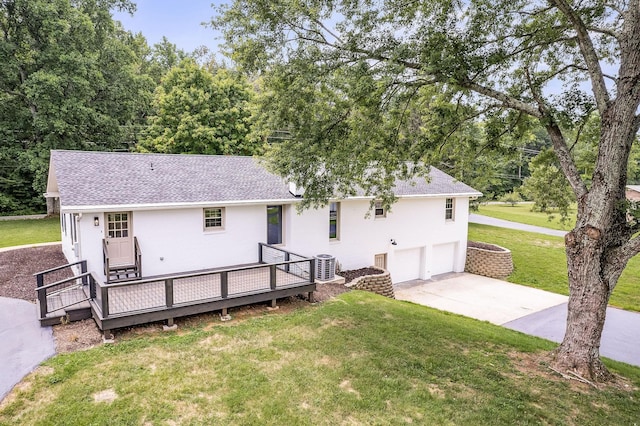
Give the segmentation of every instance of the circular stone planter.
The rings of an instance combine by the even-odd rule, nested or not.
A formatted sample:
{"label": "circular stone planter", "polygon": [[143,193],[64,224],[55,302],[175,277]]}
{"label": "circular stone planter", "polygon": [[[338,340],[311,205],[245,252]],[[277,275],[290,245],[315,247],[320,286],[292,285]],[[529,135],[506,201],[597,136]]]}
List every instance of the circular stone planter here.
{"label": "circular stone planter", "polygon": [[513,263],[511,251],[503,247],[492,244],[478,242],[468,241],[466,256],[465,272],[499,279],[503,279],[509,276],[513,271]]}
{"label": "circular stone planter", "polygon": [[369,291],[390,298],[395,298],[390,274],[388,271],[375,267],[371,267],[380,271],[379,274],[366,275],[356,278],[351,282],[346,284],[346,286],[355,289]]}

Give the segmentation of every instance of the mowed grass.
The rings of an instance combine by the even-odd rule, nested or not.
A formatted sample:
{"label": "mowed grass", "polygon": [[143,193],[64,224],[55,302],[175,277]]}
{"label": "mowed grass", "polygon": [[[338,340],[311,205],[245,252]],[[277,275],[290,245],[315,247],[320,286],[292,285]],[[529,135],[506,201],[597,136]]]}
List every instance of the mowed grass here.
{"label": "mowed grass", "polygon": [[[476,224],[469,224],[469,240],[496,244],[511,250],[514,264],[514,272],[508,277],[508,281],[557,293],[568,295],[568,283],[565,247],[563,238],[534,233]],[[610,305],[629,310],[640,312],[640,256],[635,256],[628,264],[611,296]]]}
{"label": "mowed grass", "polygon": [[575,206],[569,213],[569,220],[566,225],[559,222],[560,217],[559,213],[550,214],[531,211],[532,204],[528,203],[526,204],[518,204],[514,206],[506,204],[494,204],[480,205],[477,213],[483,215],[505,220],[554,229],[559,230],[571,230],[575,224],[576,218],[576,211]]}
{"label": "mowed grass", "polygon": [[20,245],[61,241],[60,226],[60,221],[58,217],[50,217],[52,218],[21,220],[10,220],[0,221],[0,248]]}
{"label": "mowed grass", "polygon": [[250,319],[225,323],[212,319],[175,332],[137,337],[85,351],[56,356],[25,380],[0,406],[0,423],[8,425],[83,424],[102,425],[147,424],[327,425],[450,424],[478,425],[497,424],[572,424],[576,425],[633,424],[640,411],[640,369],[607,360],[610,369],[628,378],[627,389],[608,388],[599,390],[554,376],[539,360],[553,347],[553,343],[485,323],[355,290],[329,302],[283,314],[272,313]]}

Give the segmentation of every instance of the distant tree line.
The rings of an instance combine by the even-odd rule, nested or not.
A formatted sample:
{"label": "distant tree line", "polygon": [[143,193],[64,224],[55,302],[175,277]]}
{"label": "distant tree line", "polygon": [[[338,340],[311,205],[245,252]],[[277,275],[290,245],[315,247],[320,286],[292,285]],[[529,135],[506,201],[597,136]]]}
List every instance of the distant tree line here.
{"label": "distant tree line", "polygon": [[260,144],[249,141],[249,105],[254,89],[242,75],[217,64],[205,47],[187,54],[166,39],[150,47],[143,35],[127,31],[110,14],[116,10],[134,12],[135,4],[128,0],[7,0],[0,3],[0,181],[0,214],[43,212],[50,149],[171,152],[218,154],[253,154],[259,150]]}
{"label": "distant tree line", "polygon": [[[135,4],[128,0],[8,0],[0,3],[0,211],[0,215],[39,212],[46,210],[44,197],[50,149],[63,149],[235,155],[252,155],[265,153],[265,141],[286,142],[286,138],[272,138],[273,134],[289,135],[291,128],[273,129],[274,111],[302,128],[313,129],[307,121],[319,121],[342,100],[331,99],[324,88],[310,94],[316,109],[295,107],[303,98],[287,99],[284,106],[274,104],[273,89],[265,90],[264,81],[278,81],[278,69],[266,74],[248,75],[219,63],[206,46],[187,53],[165,38],[151,47],[142,34],[127,31],[110,14],[116,10],[134,12]],[[484,193],[484,199],[495,199],[515,191],[524,198],[536,200],[539,210],[566,209],[573,200],[569,186],[560,170],[547,133],[537,124],[522,125],[504,130],[504,117],[485,115],[482,119],[460,125],[447,121],[458,113],[459,106],[448,96],[432,88],[422,87],[411,102],[398,106],[412,118],[404,132],[431,147],[423,159]],[[598,119],[591,119],[573,133],[578,141],[573,150],[579,170],[586,177],[592,173],[599,132]],[[635,144],[629,164],[629,183],[640,183],[640,154]],[[369,134],[369,145],[375,150],[375,141],[390,139],[397,130],[391,127],[379,135]],[[340,139],[339,127],[325,130]],[[361,151],[361,158],[368,162],[367,151]]]}

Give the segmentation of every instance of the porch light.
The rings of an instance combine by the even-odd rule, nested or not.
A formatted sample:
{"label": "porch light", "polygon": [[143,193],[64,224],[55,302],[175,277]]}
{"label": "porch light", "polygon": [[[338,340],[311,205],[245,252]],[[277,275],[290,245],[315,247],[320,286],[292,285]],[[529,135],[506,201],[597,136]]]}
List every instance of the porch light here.
{"label": "porch light", "polygon": [[99,226],[99,218],[98,216],[94,216],[94,226],[97,226],[95,227]]}

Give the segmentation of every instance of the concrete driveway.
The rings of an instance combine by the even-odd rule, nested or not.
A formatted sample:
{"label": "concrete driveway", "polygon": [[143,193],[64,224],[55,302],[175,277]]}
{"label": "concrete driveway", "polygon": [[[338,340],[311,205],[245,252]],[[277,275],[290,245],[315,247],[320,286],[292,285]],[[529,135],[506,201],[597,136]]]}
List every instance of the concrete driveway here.
{"label": "concrete driveway", "polygon": [[[435,277],[430,281],[417,280],[394,284],[396,299],[403,300],[489,322],[528,334],[548,339],[560,343],[565,333],[568,297],[491,278],[465,273],[453,273]],[[640,366],[640,314],[609,307],[601,344],[601,355],[633,365]]]}
{"label": "concrete driveway", "polygon": [[394,285],[395,297],[400,300],[404,300],[500,325],[567,302],[569,297],[486,277],[467,273],[442,274],[429,281],[419,280],[410,281]]}
{"label": "concrete driveway", "polygon": [[37,319],[36,305],[23,300],[0,297],[0,347],[0,401],[4,398],[14,386],[42,362],[55,354],[55,347],[51,327],[41,327]]}

